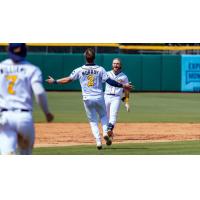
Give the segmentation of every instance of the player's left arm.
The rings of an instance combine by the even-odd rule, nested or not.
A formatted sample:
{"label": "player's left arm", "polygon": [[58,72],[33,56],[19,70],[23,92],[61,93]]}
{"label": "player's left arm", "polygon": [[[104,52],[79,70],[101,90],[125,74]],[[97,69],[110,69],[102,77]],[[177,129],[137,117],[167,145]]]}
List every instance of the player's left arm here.
{"label": "player's left arm", "polygon": [[132,83],[129,83],[123,84],[116,81],[110,78],[109,77],[106,81],[106,83],[107,83],[112,86],[115,87],[124,88],[122,89],[130,91],[133,87],[131,84]]}
{"label": "player's left arm", "polygon": [[116,81],[110,78],[104,68],[102,70],[102,81],[105,82],[114,87],[117,87],[122,88],[127,90],[131,90],[132,88],[132,87],[131,83],[129,83],[123,84]]}
{"label": "player's left arm", "polygon": [[38,69],[36,69],[31,78],[31,84],[32,90],[35,96],[36,101],[40,106],[46,117],[47,122],[52,122],[54,118],[54,116],[49,110],[47,98],[45,90],[42,83],[42,74],[40,70]]}

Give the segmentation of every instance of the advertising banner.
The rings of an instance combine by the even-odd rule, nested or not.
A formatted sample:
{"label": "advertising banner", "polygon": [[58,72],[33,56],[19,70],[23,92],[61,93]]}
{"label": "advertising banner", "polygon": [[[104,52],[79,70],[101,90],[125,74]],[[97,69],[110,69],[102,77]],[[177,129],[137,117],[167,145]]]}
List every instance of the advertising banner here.
{"label": "advertising banner", "polygon": [[182,55],[181,58],[182,75],[181,78],[181,90],[184,92],[200,92],[200,55]]}

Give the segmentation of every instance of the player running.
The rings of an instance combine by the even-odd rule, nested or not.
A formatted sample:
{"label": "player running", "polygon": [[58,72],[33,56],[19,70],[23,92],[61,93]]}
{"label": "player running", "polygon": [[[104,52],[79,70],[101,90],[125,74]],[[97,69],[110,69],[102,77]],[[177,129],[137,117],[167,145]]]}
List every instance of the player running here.
{"label": "player running", "polygon": [[42,84],[42,76],[41,72],[38,67],[35,66],[25,60],[27,53],[26,43],[10,43],[8,48],[9,58],[0,63],[0,86],[1,90],[0,95],[0,154],[17,154],[17,146],[19,149],[19,154],[31,154],[34,144],[35,134],[32,114],[33,104],[33,94],[34,94],[38,103],[41,107],[45,115],[48,122],[52,121],[54,117],[50,112],[48,107],[47,102],[45,91]]}
{"label": "player running", "polygon": [[[122,97],[124,91],[125,96],[123,99],[124,103],[125,101],[125,106],[128,113],[130,111],[129,98],[129,90],[112,86],[106,83],[105,94],[104,96],[105,100],[106,108],[109,122],[108,126],[108,130],[112,132],[111,134],[113,137],[113,130],[117,120],[117,115],[119,110]],[[109,77],[110,78],[122,84],[128,84],[129,82],[128,78],[122,71],[121,60],[118,58],[114,58],[112,64],[112,70],[107,72],[107,73]]]}
{"label": "player running", "polygon": [[104,68],[95,64],[94,62],[95,58],[95,53],[93,49],[90,48],[85,51],[84,55],[86,60],[86,64],[74,70],[69,77],[67,77],[56,80],[49,76],[49,79],[45,80],[50,84],[66,84],[78,79],[79,79],[82,90],[83,100],[84,105],[85,109],[91,128],[94,138],[95,138],[97,147],[99,150],[102,149],[102,143],[100,134],[98,126],[98,115],[102,124],[103,132],[103,136],[105,140],[107,145],[111,145],[113,140],[109,137],[110,133],[107,126],[108,122],[105,104],[103,92],[103,88],[102,83],[106,82],[116,87],[124,88],[130,91],[132,87],[129,83],[125,84],[119,83],[109,78]]}

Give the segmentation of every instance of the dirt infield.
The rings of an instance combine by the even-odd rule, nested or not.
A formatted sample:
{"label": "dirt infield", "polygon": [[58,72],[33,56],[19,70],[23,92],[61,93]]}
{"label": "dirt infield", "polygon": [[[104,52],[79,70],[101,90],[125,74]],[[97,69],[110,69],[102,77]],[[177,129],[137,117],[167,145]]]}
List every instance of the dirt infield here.
{"label": "dirt infield", "polygon": [[[188,123],[118,123],[115,129],[115,133],[114,142],[117,143],[145,142],[170,141],[196,140],[200,140],[200,124]],[[36,124],[36,139],[35,146],[62,146],[92,144],[96,144],[93,137],[88,123],[53,123],[51,124]]]}

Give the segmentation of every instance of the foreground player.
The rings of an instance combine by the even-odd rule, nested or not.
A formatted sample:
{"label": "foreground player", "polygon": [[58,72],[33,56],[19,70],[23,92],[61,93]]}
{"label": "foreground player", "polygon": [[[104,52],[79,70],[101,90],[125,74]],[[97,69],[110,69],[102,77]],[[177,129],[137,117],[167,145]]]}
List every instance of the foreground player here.
{"label": "foreground player", "polygon": [[[106,83],[105,93],[104,98],[105,96],[105,101],[108,118],[109,121],[108,128],[109,131],[113,131],[115,125],[117,120],[117,115],[119,110],[122,97],[124,91],[125,96],[123,99],[125,103],[125,106],[128,113],[130,111],[129,98],[129,91],[122,88],[118,88],[110,85]],[[108,72],[107,73],[109,77],[110,78],[120,83],[125,84],[129,83],[128,78],[122,71],[121,60],[118,58],[114,58],[112,64],[112,70]]]}
{"label": "foreground player", "polygon": [[32,115],[33,101],[33,92],[37,102],[41,107],[46,117],[47,122],[51,122],[54,117],[49,111],[46,97],[45,91],[42,85],[42,76],[41,72],[38,67],[35,66],[25,60],[27,52],[26,43],[10,43],[8,48],[9,58],[0,63],[0,86],[1,90],[0,97],[0,153],[5,155],[16,154],[18,146],[19,154],[26,155],[31,154],[34,144],[35,135],[33,119]]}
{"label": "foreground player", "polygon": [[122,84],[110,79],[109,78],[104,68],[93,63],[95,59],[95,54],[94,50],[89,48],[85,51],[84,55],[86,60],[86,64],[74,70],[69,77],[62,78],[55,81],[51,76],[46,81],[50,84],[66,84],[78,79],[79,78],[82,89],[83,100],[85,109],[91,128],[94,137],[96,141],[97,148],[102,150],[102,143],[100,134],[98,126],[98,114],[101,121],[102,126],[103,130],[103,136],[105,140],[107,145],[111,145],[113,140],[109,137],[110,133],[107,126],[108,122],[105,104],[103,92],[103,88],[102,83],[105,82],[114,86],[124,88],[129,90],[133,87],[129,84]]}

